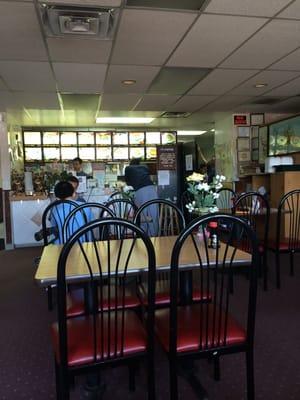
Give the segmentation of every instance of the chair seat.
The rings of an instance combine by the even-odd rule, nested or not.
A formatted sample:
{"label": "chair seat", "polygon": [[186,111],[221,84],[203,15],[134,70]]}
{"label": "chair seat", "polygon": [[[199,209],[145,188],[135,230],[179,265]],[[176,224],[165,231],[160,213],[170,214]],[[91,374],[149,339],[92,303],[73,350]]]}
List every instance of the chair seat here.
{"label": "chair seat", "polygon": [[[123,287],[117,287],[117,291],[113,285],[110,290],[110,296],[108,296],[108,286],[104,286],[102,294],[103,297],[102,302],[102,308],[100,301],[100,289],[98,290],[99,308],[100,312],[101,308],[105,311],[109,309],[116,309],[116,303],[115,299],[117,298],[117,308],[135,308],[141,305],[138,297],[127,288],[125,288],[124,299],[123,303]],[[85,313],[84,300],[84,288],[78,288],[69,292],[67,296],[67,317],[73,317],[81,315]],[[110,299],[110,305],[109,302],[109,297]]]}
{"label": "chair seat", "polygon": [[[170,281],[166,280],[156,280],[155,299],[155,304],[161,306],[170,304]],[[193,287],[193,295],[192,297],[193,301],[207,301],[211,300],[211,295],[207,291],[203,291],[198,287]],[[147,305],[147,289],[143,283],[138,285],[138,293],[140,300],[143,305]]]}
{"label": "chair seat", "polygon": [[[96,321],[97,343],[96,360],[101,361],[107,359],[109,353],[112,358],[120,357],[145,352],[147,345],[147,336],[144,327],[134,312],[129,310],[124,312],[124,333],[122,330],[122,312],[118,311],[117,319],[115,316],[115,312],[99,314]],[[68,365],[72,367],[94,363],[93,316],[82,316],[67,320],[67,325],[68,333],[67,337],[68,347]],[[58,323],[54,323],[51,328],[51,335],[56,359],[58,363],[60,362],[59,351],[59,346]],[[110,316],[110,334],[108,340],[108,336],[109,314]],[[123,348],[122,345],[122,333],[124,336]],[[116,324],[117,326],[117,335],[115,335]],[[101,338],[101,331],[105,332]],[[101,330],[101,319],[103,326]]]}
{"label": "chair seat", "polygon": [[269,240],[268,243],[268,248],[271,250],[275,251],[277,249],[278,246],[279,249],[279,251],[288,251],[290,247],[289,242],[288,240],[284,240],[279,242],[279,247],[277,244],[276,240]]}
{"label": "chair seat", "polygon": [[[225,346],[246,344],[246,331],[230,316],[228,316],[227,323],[227,329],[226,340],[224,340],[225,329],[224,325],[225,319],[225,315],[222,311],[222,316],[217,310],[214,325],[214,305],[206,303],[205,305],[195,304],[188,306],[182,306],[178,307],[177,322],[177,352],[182,352],[197,351],[201,349],[207,349]],[[166,308],[155,311],[155,328],[157,336],[165,350],[169,352],[169,314],[170,310]],[[217,331],[220,318],[222,322],[219,337]],[[201,337],[200,333],[201,322],[204,324]],[[202,319],[200,320],[202,311]],[[209,325],[207,330],[206,325]],[[208,324],[206,323],[208,317]]]}

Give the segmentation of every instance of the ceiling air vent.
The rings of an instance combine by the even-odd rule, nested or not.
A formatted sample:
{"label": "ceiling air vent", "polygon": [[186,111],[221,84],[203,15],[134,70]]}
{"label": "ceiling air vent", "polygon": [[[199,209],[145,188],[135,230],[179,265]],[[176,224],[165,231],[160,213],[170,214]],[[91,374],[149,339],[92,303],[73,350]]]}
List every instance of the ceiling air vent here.
{"label": "ceiling air vent", "polygon": [[162,118],[185,118],[191,115],[191,113],[187,112],[165,112],[159,117]]}
{"label": "ceiling air vent", "polygon": [[98,8],[74,7],[42,4],[40,8],[44,27],[46,35],[63,37],[68,36],[92,37],[98,39],[111,39],[114,31],[119,10],[118,9]]}

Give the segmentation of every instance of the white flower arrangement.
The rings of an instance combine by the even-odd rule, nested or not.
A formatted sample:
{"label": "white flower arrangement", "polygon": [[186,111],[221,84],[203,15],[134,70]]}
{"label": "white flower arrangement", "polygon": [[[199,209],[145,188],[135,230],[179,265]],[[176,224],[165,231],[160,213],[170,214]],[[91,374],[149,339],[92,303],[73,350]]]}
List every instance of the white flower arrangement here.
{"label": "white flower arrangement", "polygon": [[194,173],[186,178],[188,184],[188,190],[193,197],[193,201],[187,204],[186,207],[190,213],[208,213],[217,212],[218,208],[216,205],[216,201],[219,196],[220,195],[216,192],[223,187],[223,183],[226,179],[226,177],[222,175],[217,175],[213,178],[213,182],[209,184],[205,180],[205,175]]}

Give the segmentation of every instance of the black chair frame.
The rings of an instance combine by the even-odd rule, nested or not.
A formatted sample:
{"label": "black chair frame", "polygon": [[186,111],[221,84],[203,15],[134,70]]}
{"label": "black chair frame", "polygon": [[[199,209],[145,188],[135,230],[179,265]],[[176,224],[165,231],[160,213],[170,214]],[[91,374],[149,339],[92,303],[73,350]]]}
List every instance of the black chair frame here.
{"label": "black chair frame", "polygon": [[[94,221],[88,224],[76,232],[64,246],[61,252],[58,263],[58,273],[57,278],[58,322],[59,354],[60,362],[55,361],[57,399],[69,400],[69,387],[75,376],[82,374],[86,374],[96,372],[107,366],[115,366],[125,364],[129,365],[130,379],[130,388],[134,389],[134,373],[138,362],[146,357],[148,368],[148,400],[155,400],[154,361],[154,310],[155,288],[155,252],[151,241],[147,235],[138,227],[132,223],[118,218],[105,218],[105,219]],[[68,366],[68,321],[66,313],[66,297],[67,291],[66,272],[66,268],[68,257],[74,245],[79,244],[83,256],[85,252],[79,238],[86,235],[88,231],[108,228],[112,225],[116,225],[125,229],[130,229],[134,234],[133,244],[130,248],[124,270],[127,274],[128,262],[130,256],[137,239],[140,239],[144,244],[147,250],[148,268],[148,302],[149,306],[146,320],[147,340],[147,349],[146,353],[124,356],[121,349],[121,357],[118,357],[116,348],[113,356],[109,354],[106,359],[102,352],[102,359],[98,360],[96,355],[97,343],[97,338],[95,321],[98,314],[101,314],[98,309],[98,302],[97,293],[99,280],[104,277],[101,271],[101,262],[96,243],[92,245],[95,252],[99,270],[99,276],[93,275],[91,267],[84,255],[89,270],[91,290],[90,295],[91,299],[90,314],[94,323],[93,327],[94,347],[94,360],[93,365],[84,365],[73,367]],[[119,273],[120,253],[123,246],[123,240],[120,240],[115,274],[108,269],[107,278],[113,278],[118,279]],[[105,312],[108,317],[113,313],[113,309]],[[107,244],[108,250],[112,241],[108,239]],[[110,336],[108,336],[108,347],[110,350]],[[122,330],[124,325],[124,318],[122,324]],[[114,338],[116,344],[118,339]]]}

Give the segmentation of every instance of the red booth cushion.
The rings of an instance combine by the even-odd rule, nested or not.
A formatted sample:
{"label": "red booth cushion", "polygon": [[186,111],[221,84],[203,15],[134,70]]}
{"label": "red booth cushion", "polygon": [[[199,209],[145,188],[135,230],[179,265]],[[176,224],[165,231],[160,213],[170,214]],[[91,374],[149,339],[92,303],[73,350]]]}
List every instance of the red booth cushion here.
{"label": "red booth cushion", "polygon": [[[67,320],[68,340],[68,366],[77,366],[94,362],[93,316],[81,316],[83,317],[72,318]],[[109,318],[108,313],[103,313],[103,338],[101,338],[101,314],[97,315],[97,319],[96,323],[97,329],[97,348],[96,355],[97,361],[106,360],[110,348],[110,357],[116,356],[121,357],[122,343],[121,337],[122,333],[122,312],[118,312],[117,321],[117,335],[115,335],[115,313],[111,311],[110,316],[110,347],[108,342],[108,324]],[[131,354],[145,352],[147,345],[147,336],[144,327],[136,315],[133,311],[124,311],[124,336],[123,355],[127,356]],[[51,334],[57,363],[60,359],[59,354],[59,345],[58,324],[54,323],[51,328]],[[115,346],[117,340],[117,351],[115,354]]]}
{"label": "red booth cushion", "polygon": [[[244,344],[246,340],[246,331],[230,316],[228,316],[226,341],[224,341],[225,328],[224,325],[225,315],[222,311],[222,319],[220,340],[218,343],[218,338],[217,327],[220,316],[218,312],[215,319],[216,323],[214,327],[213,320],[213,304],[204,304],[206,305],[196,304],[188,306],[182,306],[178,307],[177,322],[177,352],[199,351],[202,344],[202,348],[206,348],[219,347],[227,345],[231,345]],[[160,309],[155,312],[155,329],[158,337],[165,350],[169,352],[169,309]],[[200,338],[200,325],[201,307],[202,309],[202,319],[204,327]],[[206,326],[206,318],[208,317],[208,332]]]}
{"label": "red booth cushion", "polygon": [[[289,250],[289,244],[288,240],[284,240],[280,242],[279,243],[279,249],[280,251],[284,251]],[[277,249],[277,244],[276,240],[268,240],[268,248],[274,251]]]}

